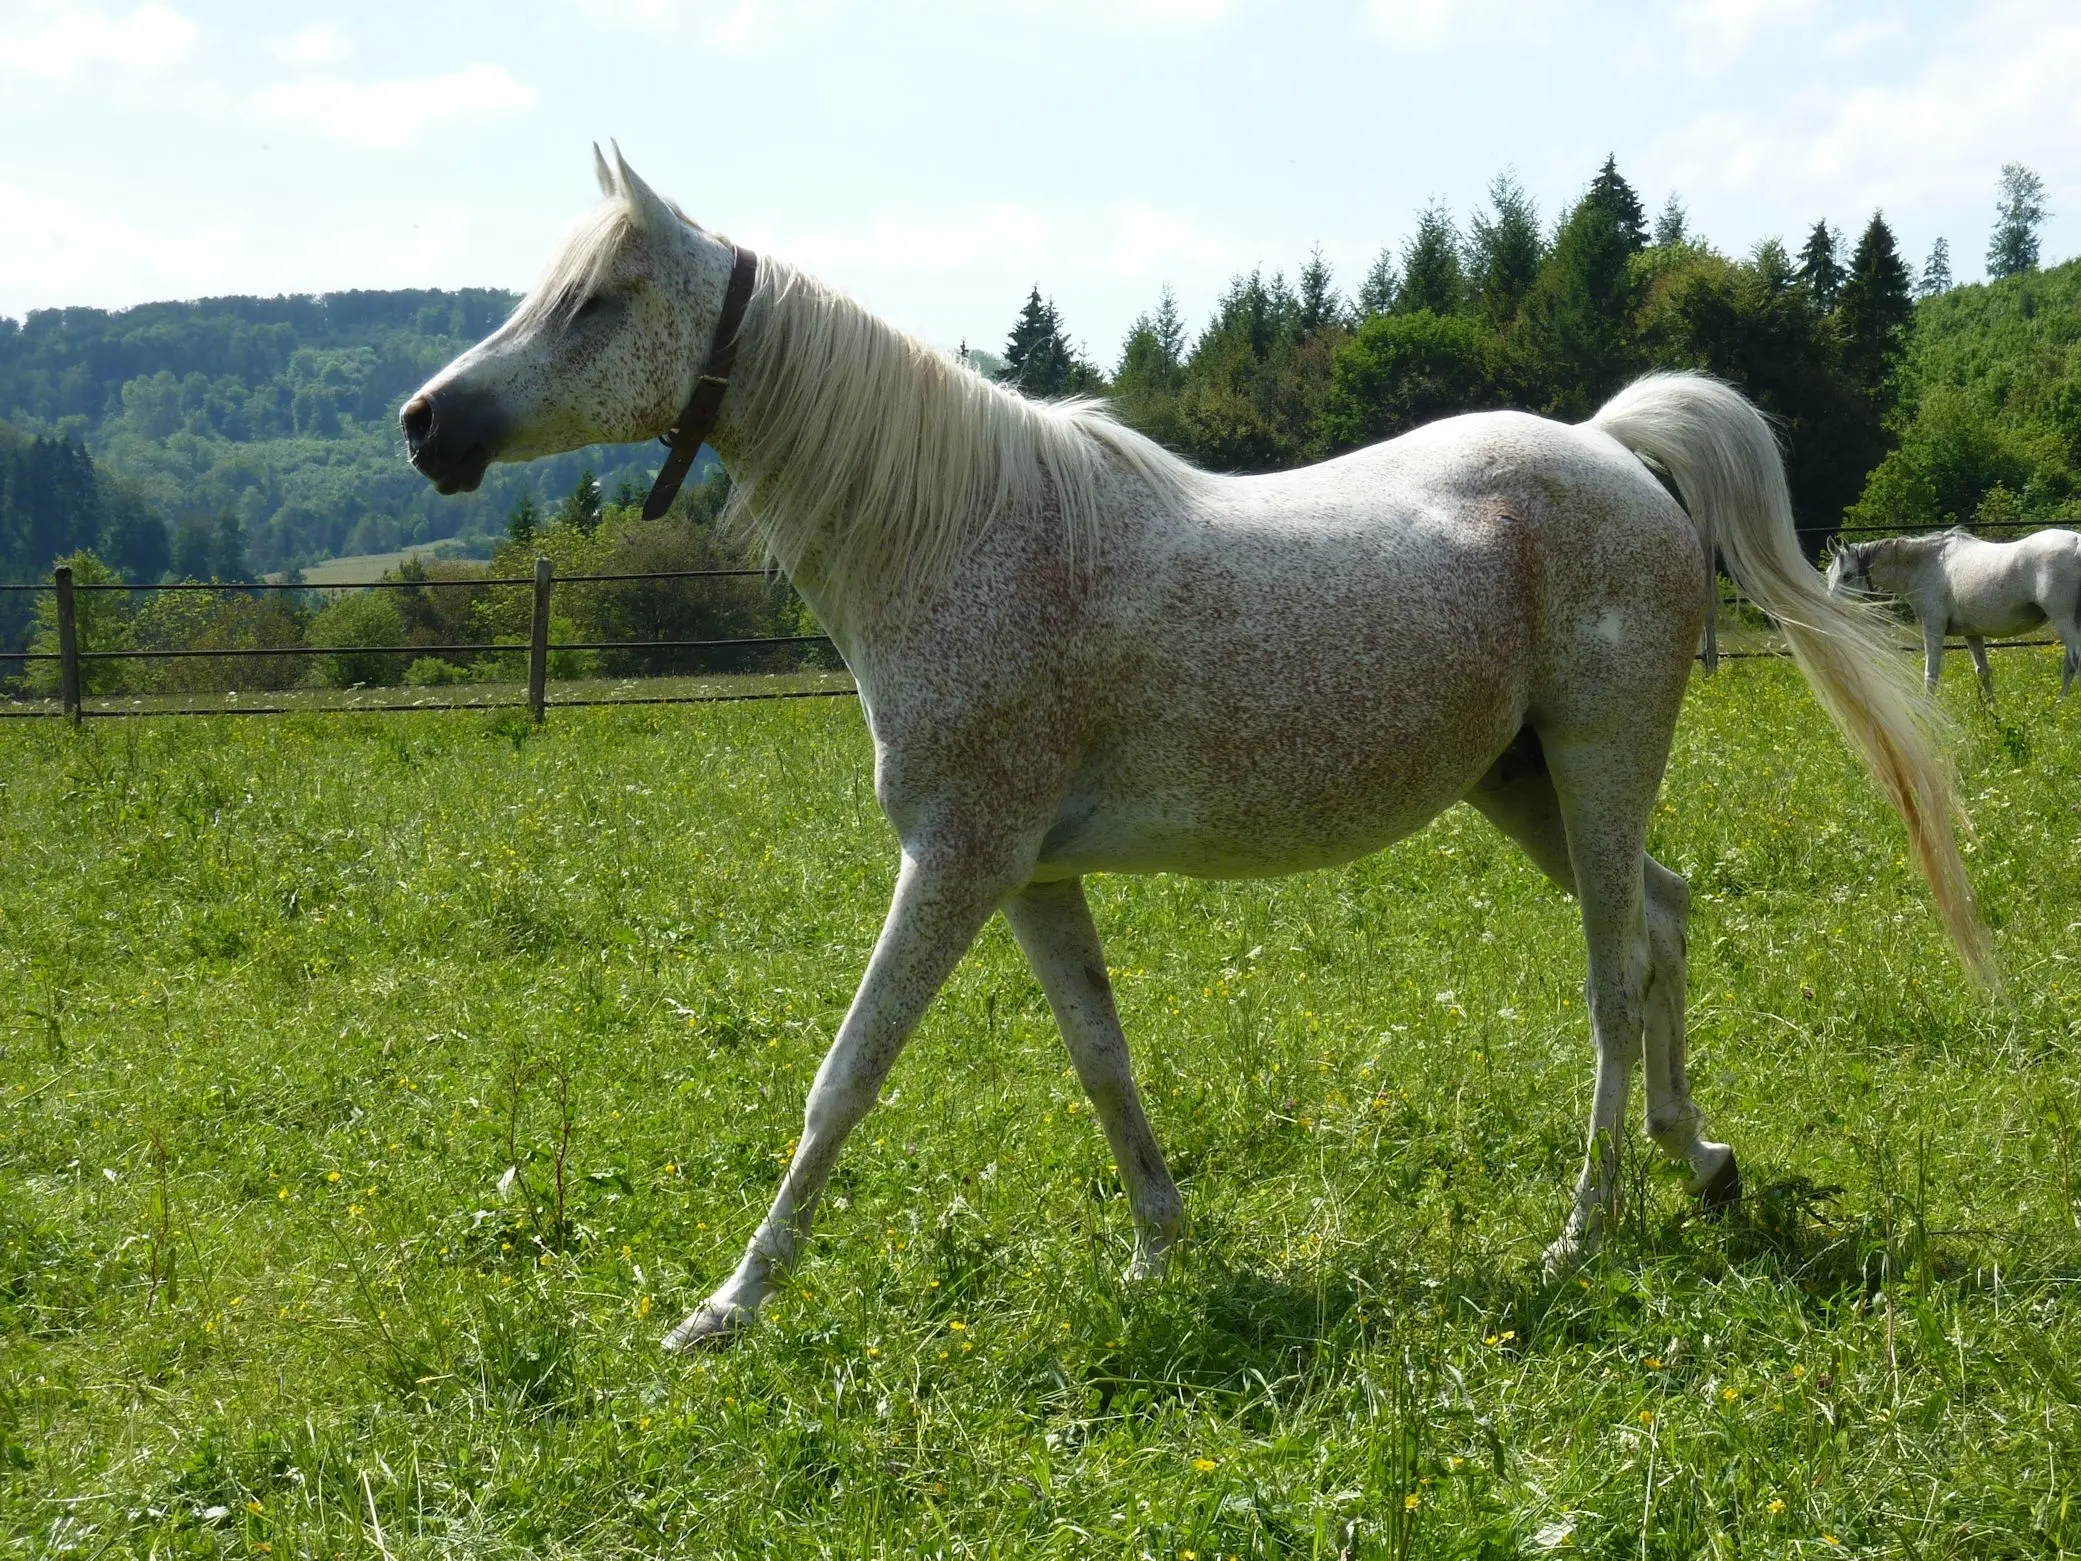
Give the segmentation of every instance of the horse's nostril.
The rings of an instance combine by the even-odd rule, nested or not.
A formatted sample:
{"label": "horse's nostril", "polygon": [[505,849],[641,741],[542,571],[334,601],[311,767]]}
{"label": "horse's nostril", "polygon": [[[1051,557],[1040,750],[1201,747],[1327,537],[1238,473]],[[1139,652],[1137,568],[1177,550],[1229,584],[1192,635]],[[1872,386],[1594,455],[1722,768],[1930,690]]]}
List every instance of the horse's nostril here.
{"label": "horse's nostril", "polygon": [[414,395],[400,410],[400,423],[409,448],[415,456],[431,433],[434,419],[433,408],[429,398],[423,395]]}

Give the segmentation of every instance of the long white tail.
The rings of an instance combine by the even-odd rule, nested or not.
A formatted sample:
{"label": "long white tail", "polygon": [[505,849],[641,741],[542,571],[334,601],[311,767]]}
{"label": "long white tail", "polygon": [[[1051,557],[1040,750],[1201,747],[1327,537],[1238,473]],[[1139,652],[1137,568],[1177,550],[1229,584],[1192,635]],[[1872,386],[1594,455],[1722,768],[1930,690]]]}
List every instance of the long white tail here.
{"label": "long white tail", "polygon": [[1716,547],[1737,585],[1777,622],[1818,701],[1851,743],[1904,822],[1913,853],[1932,890],[1941,919],[1971,976],[1990,985],[1998,979],[1991,943],[1980,919],[1951,823],[1958,810],[1947,765],[1936,740],[1937,716],[1907,662],[1890,646],[1880,618],[1871,609],[1835,599],[1799,550],[1780,451],[1766,419],[1740,392],[1716,380],[1692,374],[1660,374],[1641,379],[1620,392],[1591,419],[1594,425],[1667,473],[1693,520],[1710,560]]}

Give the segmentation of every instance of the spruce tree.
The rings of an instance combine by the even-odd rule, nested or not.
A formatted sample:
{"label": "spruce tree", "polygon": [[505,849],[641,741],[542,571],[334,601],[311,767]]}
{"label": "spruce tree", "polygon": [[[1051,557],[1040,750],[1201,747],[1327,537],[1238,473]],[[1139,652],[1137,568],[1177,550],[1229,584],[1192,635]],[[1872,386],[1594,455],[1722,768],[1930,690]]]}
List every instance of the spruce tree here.
{"label": "spruce tree", "polygon": [[590,536],[598,527],[602,514],[602,495],[600,486],[591,469],[587,467],[582,469],[577,483],[559,508],[557,522]]}
{"label": "spruce tree", "polygon": [[1571,418],[1585,416],[1621,387],[1640,360],[1632,327],[1638,292],[1630,267],[1634,237],[1610,205],[1592,192],[1579,202],[1560,228],[1533,287],[1523,303],[1517,341],[1533,379],[1534,398],[1549,412]]}
{"label": "spruce tree", "polygon": [[1996,222],[1987,250],[1987,268],[1990,279],[1999,279],[2037,269],[2039,261],[2038,229],[2048,214],[2044,201],[2044,183],[2037,174],[2019,163],[2008,163],[2002,170]]}
{"label": "spruce tree", "polygon": [[1520,304],[1536,279],[1543,252],[1536,206],[1508,169],[1493,179],[1488,194],[1493,215],[1477,212],[1472,221],[1472,231],[1468,247],[1470,279],[1483,318],[1498,330],[1515,319]]}
{"label": "spruce tree", "polygon": [[1838,295],[1837,319],[1841,325],[1845,366],[1866,391],[1883,402],[1890,396],[1890,380],[1904,345],[1904,333],[1913,316],[1910,276],[1882,214],[1875,212],[1852,257],[1849,275]]}
{"label": "spruce tree", "polygon": [[1652,240],[1657,247],[1673,247],[1685,244],[1688,240],[1687,213],[1677,194],[1672,191],[1655,222]]}
{"label": "spruce tree", "polygon": [[1318,242],[1300,273],[1297,324],[1302,336],[1311,336],[1324,328],[1344,324],[1345,306],[1334,290],[1331,271]]}
{"label": "spruce tree", "polygon": [[1845,275],[1840,260],[1841,237],[1822,219],[1816,222],[1800,252],[1799,278],[1808,288],[1815,300],[1824,310],[1834,308]]}
{"label": "spruce tree", "polygon": [[1416,231],[1405,253],[1402,280],[1396,296],[1396,312],[1407,313],[1423,310],[1442,316],[1458,312],[1467,288],[1461,264],[1461,242],[1448,209],[1435,203],[1420,214]]}
{"label": "spruce tree", "polygon": [[1074,353],[1062,333],[1060,319],[1052,300],[1043,301],[1035,284],[1008,338],[1000,379],[1029,397],[1046,398],[1062,395],[1070,386],[1076,367]]}
{"label": "spruce tree", "polygon": [[1917,297],[1924,298],[1937,296],[1950,290],[1953,285],[1953,281],[1946,238],[1940,236],[1934,241],[1917,288]]}
{"label": "spruce tree", "polygon": [[1390,248],[1384,246],[1367,273],[1358,293],[1357,302],[1361,319],[1392,311],[1399,283],[1398,275]]}
{"label": "spruce tree", "polygon": [[1115,388],[1122,396],[1147,391],[1173,391],[1178,387],[1184,363],[1185,328],[1171,288],[1164,286],[1156,312],[1140,314],[1130,329],[1115,378]]}
{"label": "spruce tree", "polygon": [[1636,253],[1647,247],[1648,235],[1644,210],[1636,193],[1616,169],[1615,155],[1609,155],[1591,184],[1587,198],[1609,213],[1626,239],[1629,253]]}
{"label": "spruce tree", "polygon": [[527,547],[532,545],[539,523],[538,511],[532,490],[524,490],[509,516],[507,527],[509,538],[521,547]]}

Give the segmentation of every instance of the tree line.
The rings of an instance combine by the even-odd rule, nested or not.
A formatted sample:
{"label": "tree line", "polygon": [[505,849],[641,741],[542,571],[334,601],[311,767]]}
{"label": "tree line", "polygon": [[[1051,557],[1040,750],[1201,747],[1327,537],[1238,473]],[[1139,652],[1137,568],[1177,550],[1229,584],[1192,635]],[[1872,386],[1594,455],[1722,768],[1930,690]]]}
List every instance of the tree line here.
{"label": "tree line", "polygon": [[[1700,368],[1742,386],[1777,422],[1784,436],[1796,512],[1812,545],[1834,530],[1893,446],[1917,303],[1952,291],[1948,245],[1940,238],[1916,276],[1881,212],[1872,212],[1854,241],[1825,220],[1815,222],[1795,255],[1773,238],[1732,259],[1692,232],[1683,204],[1673,195],[1651,222],[1638,194],[1608,157],[1580,197],[1549,226],[1513,175],[1500,174],[1463,225],[1441,204],[1423,210],[1401,251],[1383,250],[1349,299],[1340,293],[1319,248],[1293,274],[1253,272],[1232,279],[1205,326],[1192,336],[1169,290],[1134,323],[1109,374],[1074,350],[1055,305],[1034,286],[992,371],[1031,395],[1110,394],[1123,419],[1200,464],[1223,470],[1269,472],[1336,455],[1452,413],[1514,406],[1579,421],[1638,373],[1654,368]],[[1997,279],[2036,271],[2043,182],[2013,164],[2004,170],[1987,264]]]}

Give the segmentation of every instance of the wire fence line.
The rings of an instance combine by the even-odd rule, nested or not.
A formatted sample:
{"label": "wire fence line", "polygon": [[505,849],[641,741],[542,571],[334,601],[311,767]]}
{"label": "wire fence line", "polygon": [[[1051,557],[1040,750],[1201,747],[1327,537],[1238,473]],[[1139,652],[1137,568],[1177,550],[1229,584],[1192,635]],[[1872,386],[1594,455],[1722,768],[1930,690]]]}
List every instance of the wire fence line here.
{"label": "wire fence line", "polygon": [[[853,696],[850,685],[803,688],[706,688],[683,692],[549,697],[552,653],[729,653],[832,645],[824,633],[720,637],[552,639],[549,634],[554,587],[735,579],[780,580],[773,570],[753,567],[555,574],[550,559],[539,558],[532,576],[466,576],[331,583],[301,581],[128,583],[116,581],[75,581],[70,566],[58,566],[49,582],[0,583],[0,592],[54,596],[56,649],[0,651],[0,670],[58,663],[57,700],[0,696],[0,719],[64,717],[76,724],[88,718],[217,714],[261,715],[336,710],[367,712],[526,709],[539,724],[550,708],[720,703]],[[93,648],[81,645],[79,599],[81,593],[300,593],[309,598],[348,592],[519,589],[531,591],[527,640],[323,645],[294,644]],[[366,700],[315,704],[240,702],[236,691],[227,691],[219,704],[148,705],[138,698],[125,705],[90,705],[84,692],[84,668],[101,663],[339,657],[517,657],[526,655],[525,698]],[[1719,649],[1718,660],[1784,659],[1791,651],[1781,646]],[[1881,532],[1899,535],[1965,528],[1908,525],[1838,527],[1835,536]],[[1719,577],[1718,609],[1757,608]],[[1987,650],[2057,646],[2049,637],[1986,641]],[[2028,532],[2049,528],[2041,522],[1990,522],[1976,529]],[[1963,640],[1945,640],[1946,649],[1964,649]]]}
{"label": "wire fence line", "polygon": [[[140,584],[75,580],[70,565],[57,566],[50,581],[0,586],[0,590],[51,597],[42,648],[0,652],[0,669],[57,666],[56,700],[0,697],[0,718],[62,717],[76,724],[88,718],[206,714],[282,714],[325,710],[390,711],[519,708],[541,723],[551,706],[657,705],[844,696],[856,692],[851,686],[782,687],[701,687],[679,692],[550,695],[553,654],[741,656],[748,652],[835,647],[823,633],[552,638],[552,606],[556,587],[639,585],[678,581],[760,579],[779,584],[780,576],[760,567],[555,574],[551,560],[539,557],[531,577],[467,576],[329,584],[291,581]],[[82,641],[82,595],[91,591],[149,598],[155,593],[210,592],[232,597],[254,592],[296,592],[328,600],[344,593],[390,590],[433,591],[459,588],[473,592],[525,587],[528,631],[526,639],[435,639],[403,644],[295,643],[95,647]],[[159,703],[110,696],[95,704],[86,690],[88,669],[107,663],[279,661],[286,658],[447,658],[525,660],[525,697],[368,699],[308,703],[270,699],[240,701],[236,689],[211,704]],[[289,632],[303,632],[293,618]]]}

